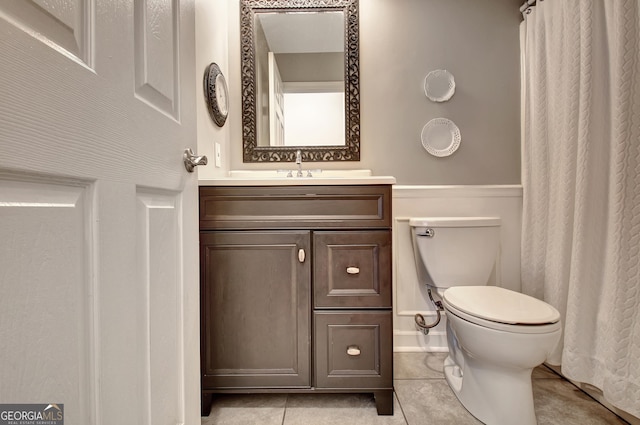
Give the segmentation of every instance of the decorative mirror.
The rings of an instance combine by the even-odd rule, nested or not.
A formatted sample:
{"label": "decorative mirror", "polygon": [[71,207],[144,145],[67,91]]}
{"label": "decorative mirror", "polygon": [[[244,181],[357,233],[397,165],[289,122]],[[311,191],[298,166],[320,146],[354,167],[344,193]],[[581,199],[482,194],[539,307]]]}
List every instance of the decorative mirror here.
{"label": "decorative mirror", "polygon": [[425,79],[424,86],[424,90],[427,97],[434,102],[444,102],[449,100],[455,92],[455,81],[453,76],[448,70],[435,70],[428,73]]}
{"label": "decorative mirror", "polygon": [[302,151],[302,161],[358,161],[360,157],[359,27],[358,0],[241,0],[241,65],[243,144],[243,162],[293,162],[297,151]]}

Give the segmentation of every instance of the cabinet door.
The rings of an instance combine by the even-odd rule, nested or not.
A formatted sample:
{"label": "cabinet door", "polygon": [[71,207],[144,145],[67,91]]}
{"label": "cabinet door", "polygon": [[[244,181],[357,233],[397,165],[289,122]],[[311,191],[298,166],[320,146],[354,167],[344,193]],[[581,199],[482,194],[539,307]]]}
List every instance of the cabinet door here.
{"label": "cabinet door", "polygon": [[201,345],[202,389],[247,388],[310,387],[310,268],[311,259],[309,255],[310,235],[308,231],[220,231],[201,233]]}

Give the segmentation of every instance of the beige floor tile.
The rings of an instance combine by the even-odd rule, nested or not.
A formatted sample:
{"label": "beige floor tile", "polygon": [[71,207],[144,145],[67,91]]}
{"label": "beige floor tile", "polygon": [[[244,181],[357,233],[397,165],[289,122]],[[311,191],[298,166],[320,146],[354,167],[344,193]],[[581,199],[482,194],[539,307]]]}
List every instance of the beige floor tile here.
{"label": "beige floor tile", "polygon": [[449,353],[394,353],[394,379],[444,379],[443,368],[444,360]]}
{"label": "beige floor tile", "polygon": [[409,425],[435,424],[442,425],[476,425],[481,423],[470,414],[460,403],[444,379],[429,379],[425,380],[399,380],[395,382],[395,391]]}
{"label": "beige floor tile", "polygon": [[534,379],[562,379],[561,376],[552,371],[551,369],[544,365],[540,365],[533,370],[532,377]]}
{"label": "beige floor tile", "polygon": [[284,425],[403,425],[407,425],[397,399],[394,398],[394,416],[387,415],[379,416],[376,411],[375,402],[372,394],[290,394],[287,402]]}
{"label": "beige floor tile", "polygon": [[282,425],[284,414],[287,394],[255,394],[253,395],[217,395],[214,400],[210,415],[202,418],[201,425]]}
{"label": "beige floor tile", "polygon": [[534,399],[536,413],[539,425],[589,425],[612,424],[627,424],[621,419],[566,380],[562,379],[538,379],[533,381]]}
{"label": "beige floor tile", "polygon": [[[214,402],[211,415],[202,419],[202,425],[390,425],[476,425],[481,424],[460,403],[443,378],[442,365],[447,353],[394,353],[395,389],[394,416],[378,416],[372,394],[293,394],[233,395],[217,396]],[[618,425],[627,423],[545,366],[540,366],[533,371],[533,384],[536,413],[539,425]]]}

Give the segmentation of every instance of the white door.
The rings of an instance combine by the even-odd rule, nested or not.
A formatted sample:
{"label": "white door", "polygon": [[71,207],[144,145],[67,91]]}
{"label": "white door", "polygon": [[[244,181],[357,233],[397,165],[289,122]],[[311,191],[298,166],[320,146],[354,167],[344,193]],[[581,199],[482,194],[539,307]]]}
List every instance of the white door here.
{"label": "white door", "polygon": [[197,179],[182,166],[182,151],[195,145],[194,0],[1,0],[0,5],[0,403],[64,403],[65,425],[199,424],[199,339],[198,326]]}
{"label": "white door", "polygon": [[285,144],[284,123],[284,102],[283,83],[275,57],[274,52],[268,52],[269,87],[269,96],[270,142],[271,146],[282,146]]}

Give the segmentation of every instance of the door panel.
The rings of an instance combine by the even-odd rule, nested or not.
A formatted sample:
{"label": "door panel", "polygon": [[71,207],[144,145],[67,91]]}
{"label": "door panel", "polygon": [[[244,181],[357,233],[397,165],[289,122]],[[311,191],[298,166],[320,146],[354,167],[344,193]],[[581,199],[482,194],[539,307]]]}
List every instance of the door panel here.
{"label": "door panel", "polygon": [[184,321],[181,313],[183,286],[180,271],[178,249],[180,238],[178,223],[180,214],[180,199],[176,193],[155,191],[140,187],[137,192],[137,224],[138,238],[136,242],[138,256],[137,260],[141,274],[139,278],[141,297],[145,304],[139,311],[143,333],[142,353],[140,368],[142,381],[141,386],[144,390],[145,415],[140,424],[179,424],[183,414],[183,407],[177,402],[183,394],[181,382],[184,382],[183,357],[182,348],[178,342],[183,340]]}
{"label": "door panel", "polygon": [[91,48],[94,34],[93,19],[95,7],[94,0],[47,1],[41,0],[25,0],[21,1],[3,1],[0,10],[0,17],[26,32],[72,59],[91,67],[93,66],[92,61]]}
{"label": "door panel", "polygon": [[0,338],[13,338],[12,346],[0,348],[0,400],[6,403],[65,403],[65,425],[199,423],[197,175],[185,172],[181,153],[196,142],[193,1],[12,0],[0,2],[0,239]]}
{"label": "door panel", "polygon": [[178,46],[179,11],[176,6],[179,2],[173,1],[167,1],[135,0],[135,56],[136,96],[175,119],[179,119],[179,95],[180,83],[179,79]]}
{"label": "door panel", "polygon": [[[0,174],[0,272],[0,339],[5,342],[0,345],[0,400],[4,403],[21,403],[39,400],[66,400],[65,409],[69,423],[92,423],[93,403],[97,387],[93,370],[96,361],[95,306],[91,301],[96,289],[91,274],[95,267],[92,254],[94,248],[91,236],[92,208],[92,186],[84,182],[73,180],[51,182],[38,179],[8,180],[6,175]],[[19,385],[27,381],[31,385]]]}

